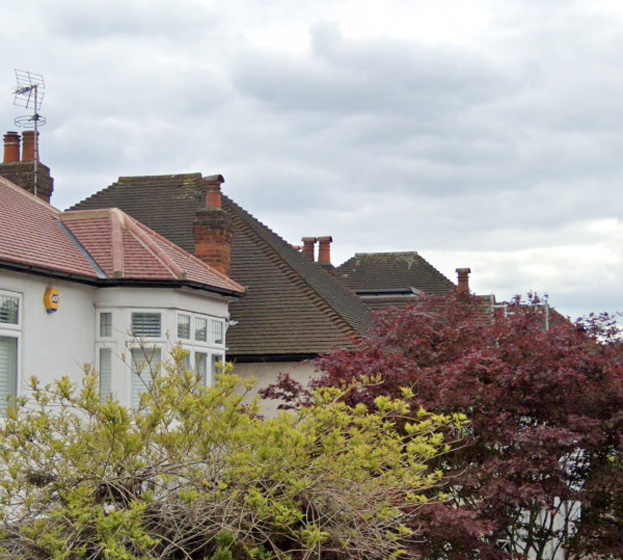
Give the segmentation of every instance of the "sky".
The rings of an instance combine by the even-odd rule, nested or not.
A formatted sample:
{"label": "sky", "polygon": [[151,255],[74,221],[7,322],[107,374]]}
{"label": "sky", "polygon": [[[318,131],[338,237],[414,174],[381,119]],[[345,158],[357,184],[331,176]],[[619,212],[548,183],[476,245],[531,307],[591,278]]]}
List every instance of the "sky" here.
{"label": "sky", "polygon": [[29,112],[13,104],[14,68],[44,75],[46,89],[40,113],[48,120],[40,135],[41,161],[50,167],[56,183],[52,203],[62,210],[116,181],[119,176],[198,172],[225,176],[223,191],[286,240],[297,245],[304,236],[333,236],[332,261],[337,265],[357,252],[416,251],[455,282],[457,267],[471,267],[471,290],[503,300],[531,291],[549,294],[551,305],[572,318],[594,311],[623,311],[623,13],[623,3],[615,0],[322,0],[292,2],[284,0],[54,0],[12,1],[1,4],[0,126],[17,131],[13,119]]}

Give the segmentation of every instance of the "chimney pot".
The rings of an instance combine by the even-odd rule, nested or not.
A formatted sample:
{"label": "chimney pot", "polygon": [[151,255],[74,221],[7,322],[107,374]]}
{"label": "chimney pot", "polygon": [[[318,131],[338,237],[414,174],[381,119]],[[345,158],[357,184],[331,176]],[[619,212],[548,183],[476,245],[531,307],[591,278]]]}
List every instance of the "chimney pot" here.
{"label": "chimney pot", "polygon": [[211,185],[206,191],[206,208],[211,209],[221,209],[222,207],[221,191],[219,185]]}
{"label": "chimney pot", "polygon": [[315,249],[315,244],[318,238],[314,237],[302,237],[303,246],[302,253],[307,256],[310,260],[314,261],[315,259],[314,255]]}
{"label": "chimney pot", "polygon": [[19,162],[20,160],[20,147],[21,139],[18,133],[13,131],[8,131],[4,136],[4,163]]}
{"label": "chimney pot", "polygon": [[318,237],[319,247],[319,253],[318,262],[321,264],[331,264],[331,258],[330,253],[332,238],[331,236],[324,236],[322,237]]}
{"label": "chimney pot", "polygon": [[39,161],[38,144],[38,138],[39,132],[31,131],[24,131],[22,134],[23,144],[22,161],[26,162],[35,161],[35,160]]}
{"label": "chimney pot", "polygon": [[456,270],[458,277],[458,289],[457,287],[459,293],[465,293],[470,294],[469,279],[469,275],[471,272],[471,268],[457,268]]}

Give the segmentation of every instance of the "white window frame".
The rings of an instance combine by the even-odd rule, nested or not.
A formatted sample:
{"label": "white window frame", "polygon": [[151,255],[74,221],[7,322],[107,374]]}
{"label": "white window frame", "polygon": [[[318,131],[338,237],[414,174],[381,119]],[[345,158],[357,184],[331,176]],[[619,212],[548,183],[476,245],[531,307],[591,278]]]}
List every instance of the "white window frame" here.
{"label": "white window frame", "polygon": [[[193,323],[194,323],[193,318],[194,320],[193,314],[186,312],[176,311],[176,324],[176,338],[180,341],[184,340],[188,341],[192,341],[195,330]],[[180,320],[183,318],[188,320],[188,337],[183,338],[179,335],[180,325]]]}
{"label": "white window frame", "polygon": [[0,296],[3,296],[15,298],[18,300],[18,320],[17,324],[9,323],[0,323],[0,331],[21,332],[22,328],[23,302],[23,294],[16,292],[9,291],[5,290],[0,290]]}
{"label": "white window frame", "polygon": [[[15,339],[17,347],[16,352],[15,377],[13,381],[15,389],[15,397],[19,396],[20,391],[21,371],[22,335],[23,313],[24,308],[23,306],[24,298],[22,293],[5,290],[0,290],[0,296],[6,296],[18,299],[18,310],[17,323],[0,323],[0,336],[7,338]],[[0,405],[0,416],[3,415],[6,409],[6,403],[2,402]]]}
{"label": "white window frame", "polygon": [[[213,345],[221,346],[225,346],[226,333],[225,322],[223,319],[212,318],[210,324],[210,340]],[[219,325],[220,334],[221,338],[220,342],[217,342],[215,327]]]}
{"label": "white window frame", "polygon": [[[115,335],[115,317],[116,315],[113,309],[97,309],[96,332],[96,340],[111,341]],[[101,322],[103,314],[109,314],[111,318],[111,326],[110,324],[111,334],[109,335],[101,335]]]}

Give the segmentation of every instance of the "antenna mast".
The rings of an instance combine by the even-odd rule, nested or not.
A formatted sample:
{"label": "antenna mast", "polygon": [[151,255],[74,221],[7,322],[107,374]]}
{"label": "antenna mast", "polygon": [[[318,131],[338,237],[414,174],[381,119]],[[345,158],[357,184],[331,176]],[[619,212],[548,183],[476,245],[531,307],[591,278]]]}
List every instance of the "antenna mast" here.
{"label": "antenna mast", "polygon": [[33,111],[32,115],[25,115],[14,118],[14,123],[17,127],[21,127],[34,130],[34,195],[37,197],[39,156],[38,149],[38,127],[46,124],[46,118],[39,114],[45,92],[45,83],[42,75],[26,71],[15,69],[16,81],[16,85],[14,89],[14,105],[20,106]]}

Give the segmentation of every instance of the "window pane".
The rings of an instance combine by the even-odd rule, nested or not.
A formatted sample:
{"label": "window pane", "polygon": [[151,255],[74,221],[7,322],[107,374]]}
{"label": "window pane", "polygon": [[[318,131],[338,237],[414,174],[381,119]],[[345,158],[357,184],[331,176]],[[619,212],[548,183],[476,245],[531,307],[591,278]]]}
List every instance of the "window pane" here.
{"label": "window pane", "polygon": [[214,354],[216,355],[212,355],[211,374],[212,379],[215,379],[215,376],[223,372],[223,356]]}
{"label": "window pane", "polygon": [[223,344],[223,323],[220,321],[212,321],[212,326],[213,342],[216,344]]}
{"label": "window pane", "polygon": [[16,394],[17,380],[17,338],[5,337],[0,336],[0,413],[4,413],[8,407],[8,396]]}
{"label": "window pane", "polygon": [[207,342],[207,319],[203,318],[196,318],[195,327],[195,340],[200,341]]}
{"label": "window pane", "polygon": [[100,337],[108,337],[112,336],[112,312],[104,312],[100,314]]}
{"label": "window pane", "polygon": [[19,313],[19,300],[17,297],[2,295],[0,298],[0,323],[11,324],[18,325]]}
{"label": "window pane", "polygon": [[132,313],[132,320],[131,331],[134,336],[157,337],[161,336],[161,313]]}
{"label": "window pane", "polygon": [[160,366],[161,354],[159,348],[136,348],[131,350],[132,365],[131,394],[131,406],[134,408],[140,408],[140,398],[141,394],[149,390],[153,380],[153,376]]}
{"label": "window pane", "polygon": [[107,399],[111,392],[112,364],[112,350],[108,348],[100,348],[99,361],[100,385],[100,397],[103,399]]}
{"label": "window pane", "polygon": [[196,352],[195,355],[195,370],[200,380],[201,386],[210,386],[212,381],[207,379],[207,353],[200,353]]}
{"label": "window pane", "polygon": [[190,369],[190,354],[185,354],[182,358],[180,363],[184,371],[185,370],[186,371]]}
{"label": "window pane", "polygon": [[190,316],[184,315],[178,315],[177,332],[178,338],[183,339],[190,339]]}

